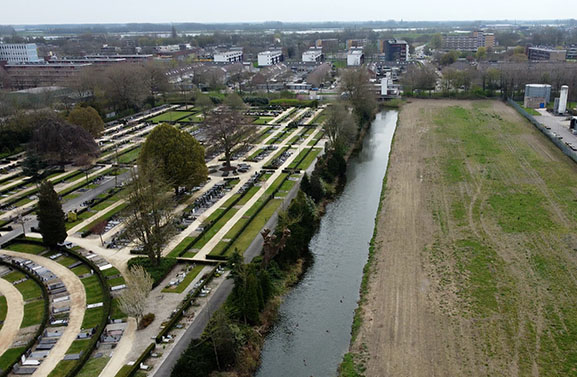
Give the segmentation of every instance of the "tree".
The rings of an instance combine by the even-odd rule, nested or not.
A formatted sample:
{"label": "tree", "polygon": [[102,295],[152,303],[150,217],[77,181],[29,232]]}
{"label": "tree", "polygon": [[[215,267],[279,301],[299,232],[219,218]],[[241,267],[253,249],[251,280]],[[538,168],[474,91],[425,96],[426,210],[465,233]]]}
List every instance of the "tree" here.
{"label": "tree", "polygon": [[75,125],[80,126],[89,132],[94,138],[98,138],[104,129],[104,123],[101,118],[97,111],[91,106],[86,107],[82,107],[76,106],[70,113],[67,118],[68,122]]}
{"label": "tree", "polygon": [[206,117],[206,116],[211,109],[214,108],[214,104],[210,97],[204,94],[200,93],[198,93],[195,98],[195,106],[200,109],[204,117]]}
{"label": "tree", "polygon": [[148,96],[148,101],[154,108],[156,101],[156,96],[159,94],[165,93],[170,89],[170,84],[166,75],[166,69],[156,62],[149,62],[143,66],[143,82],[147,92]]}
{"label": "tree", "polygon": [[65,224],[65,217],[59,197],[55,191],[51,182],[47,181],[43,181],[40,186],[38,204],[37,215],[39,231],[42,236],[44,244],[50,248],[54,248],[60,243],[64,242],[67,236]]}
{"label": "tree", "polygon": [[439,62],[441,63],[440,64],[445,66],[450,65],[456,62],[458,57],[457,52],[455,51],[449,51],[441,56]]}
{"label": "tree", "polygon": [[38,155],[47,165],[61,165],[78,160],[87,156],[94,159],[98,156],[99,152],[98,146],[90,133],[80,126],[72,125],[56,117],[48,117],[41,120],[35,124],[36,128],[33,132],[32,139],[28,147],[28,152]]}
{"label": "tree", "polygon": [[117,110],[123,110],[131,108],[137,109],[142,105],[147,93],[146,88],[142,79],[144,75],[144,70],[141,66],[132,64],[122,64],[109,67],[103,74],[103,87],[108,100]]}
{"label": "tree", "polygon": [[239,108],[234,102],[237,100],[227,100],[228,103],[215,109],[208,114],[203,125],[203,128],[209,144],[214,145],[224,152],[225,159],[227,168],[231,166],[232,150],[236,147],[248,143],[256,131],[255,127],[248,121],[244,115],[244,110]]}
{"label": "tree", "polygon": [[323,129],[329,140],[330,149],[340,150],[347,146],[354,138],[356,134],[356,130],[353,118],[351,116],[346,106],[343,103],[339,102],[327,108],[327,118],[323,125]]}
{"label": "tree", "polygon": [[133,170],[132,179],[128,187],[127,204],[125,222],[127,236],[135,241],[154,264],[160,264],[163,248],[173,231],[173,216],[172,212],[173,202],[167,194],[169,187],[164,181],[160,168],[151,160],[147,165],[141,165],[137,176]]}
{"label": "tree", "polygon": [[137,322],[138,323],[143,314],[146,307],[146,300],[153,286],[153,280],[149,273],[141,266],[136,265],[128,269],[125,275],[126,285],[126,289],[119,295],[119,306],[122,311],[129,316],[136,318]]}
{"label": "tree", "polygon": [[341,87],[342,91],[347,97],[353,108],[353,112],[357,118],[359,127],[363,126],[371,121],[376,108],[376,101],[369,78],[368,72],[365,68],[361,67],[360,68],[347,70],[342,74],[341,81]]}
{"label": "tree", "polygon": [[144,169],[152,162],[156,163],[164,179],[168,183],[174,188],[176,195],[179,191],[179,187],[191,188],[207,180],[208,171],[204,159],[204,149],[193,136],[170,125],[166,124],[161,124],[153,129],[143,145],[139,158],[139,169]]}
{"label": "tree", "polygon": [[30,153],[26,153],[26,156],[22,164],[22,173],[26,176],[31,178],[34,183],[38,183],[41,179],[43,175],[42,171],[46,166],[42,160],[37,154],[33,152],[28,152]]}
{"label": "tree", "polygon": [[102,236],[104,233],[106,229],[107,221],[100,221],[91,228],[90,231],[91,233],[96,234],[100,237],[101,245],[104,246],[104,242]]}

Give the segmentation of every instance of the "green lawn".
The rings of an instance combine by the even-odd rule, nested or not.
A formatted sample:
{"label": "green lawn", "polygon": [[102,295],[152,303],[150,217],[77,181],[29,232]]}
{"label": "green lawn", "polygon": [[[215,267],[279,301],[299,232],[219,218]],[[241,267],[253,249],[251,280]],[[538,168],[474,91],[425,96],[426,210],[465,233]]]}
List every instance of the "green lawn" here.
{"label": "green lawn", "polygon": [[21,328],[23,328],[34,325],[41,325],[44,313],[44,300],[36,300],[38,301],[33,301],[24,305],[24,315],[23,320],[21,324]]}
{"label": "green lawn", "polygon": [[304,159],[305,155],[307,155],[309,152],[311,148],[306,148],[302,149],[296,157],[296,158],[292,160],[290,164],[289,163],[288,168],[295,168],[299,165],[300,161]]}
{"label": "green lawn", "polygon": [[81,231],[83,232],[88,231],[94,227],[97,224],[103,221],[108,220],[114,216],[115,215],[121,212],[127,205],[127,203],[124,203],[120,205],[107,212],[93,221],[82,229]]}
{"label": "green lawn", "polygon": [[21,354],[26,351],[26,347],[19,347],[17,348],[10,348],[5,351],[1,356],[0,354],[0,369],[4,371],[5,370],[15,361],[18,360]]}
{"label": "green lawn", "polygon": [[79,361],[75,360],[61,360],[57,365],[51,372],[48,376],[49,377],[65,377],[72,369],[76,364]]}
{"label": "green lawn", "polygon": [[314,161],[321,152],[322,150],[319,148],[313,148],[306,156],[297,166],[297,169],[302,170],[306,170]]}
{"label": "green lawn", "polygon": [[271,116],[259,116],[254,122],[253,120],[253,124],[258,125],[263,125],[267,124],[273,120],[275,118]]}
{"label": "green lawn", "polygon": [[154,123],[169,122],[175,122],[181,119],[192,115],[193,113],[194,112],[186,111],[168,111],[164,113],[154,117],[149,120]]}
{"label": "green lawn", "polygon": [[141,149],[141,146],[140,146],[118,156],[118,162],[121,164],[126,164],[134,162],[138,157]]}
{"label": "green lawn", "polygon": [[18,243],[13,243],[3,247],[6,249],[14,251],[32,254],[33,254],[37,255],[47,249],[42,245],[38,244]]}
{"label": "green lawn", "polygon": [[86,294],[86,303],[89,304],[103,302],[104,298],[101,285],[99,280],[96,274],[95,274],[88,277],[81,279],[81,283],[82,282],[85,288]]}
{"label": "green lawn", "polygon": [[89,377],[98,376],[104,368],[111,358],[107,357],[100,357],[98,358],[93,358],[89,359],[87,363],[83,366],[79,373],[75,377]]}

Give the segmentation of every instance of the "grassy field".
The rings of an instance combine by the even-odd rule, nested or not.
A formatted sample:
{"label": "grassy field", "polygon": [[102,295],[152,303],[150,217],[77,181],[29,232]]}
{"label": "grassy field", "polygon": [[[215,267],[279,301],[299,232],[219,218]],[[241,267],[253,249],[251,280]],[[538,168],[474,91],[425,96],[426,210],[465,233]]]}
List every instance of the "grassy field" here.
{"label": "grassy field", "polygon": [[174,122],[183,118],[191,116],[194,112],[184,111],[169,111],[154,117],[149,120],[154,123],[169,122]]}
{"label": "grassy field", "polygon": [[[376,258],[363,311],[363,324],[353,347],[361,355],[368,355],[364,364],[368,375],[427,375],[418,371],[427,371],[432,375],[493,376],[577,376],[577,266],[575,221],[577,217],[577,165],[563,154],[543,135],[511,108],[497,101],[417,101],[403,107],[395,139],[376,239]],[[422,355],[416,360],[410,352]],[[394,312],[405,314],[395,319]]]}
{"label": "grassy field", "polygon": [[161,292],[176,293],[181,293],[185,290],[204,267],[203,265],[195,265],[186,275],[182,282],[179,284],[175,286],[168,288],[164,288]]}
{"label": "grassy field", "polygon": [[275,118],[271,116],[261,116],[259,117],[253,121],[253,124],[258,125],[263,125],[267,124]]}

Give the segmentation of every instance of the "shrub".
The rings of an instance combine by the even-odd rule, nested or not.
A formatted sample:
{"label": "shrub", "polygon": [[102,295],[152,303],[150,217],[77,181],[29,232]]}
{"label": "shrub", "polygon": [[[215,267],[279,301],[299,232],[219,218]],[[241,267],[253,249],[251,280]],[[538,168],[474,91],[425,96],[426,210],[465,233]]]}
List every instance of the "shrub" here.
{"label": "shrub", "polygon": [[141,319],[138,326],[139,329],[143,329],[147,327],[153,322],[155,318],[155,314],[153,313],[149,313],[145,315],[141,318]]}

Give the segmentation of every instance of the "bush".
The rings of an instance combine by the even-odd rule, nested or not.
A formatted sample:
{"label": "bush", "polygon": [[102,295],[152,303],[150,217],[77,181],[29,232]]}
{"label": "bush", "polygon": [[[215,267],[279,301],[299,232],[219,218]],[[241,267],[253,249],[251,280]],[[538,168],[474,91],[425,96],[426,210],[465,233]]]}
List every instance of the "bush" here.
{"label": "bush", "polygon": [[149,313],[145,315],[141,318],[141,319],[138,326],[139,329],[143,329],[147,327],[153,322],[155,318],[155,314],[153,313]]}
{"label": "bush", "polygon": [[129,269],[138,265],[143,267],[150,275],[154,282],[152,287],[155,287],[167,276],[177,263],[177,258],[161,258],[160,263],[156,265],[152,260],[147,257],[135,257],[137,258],[130,259],[127,264]]}

